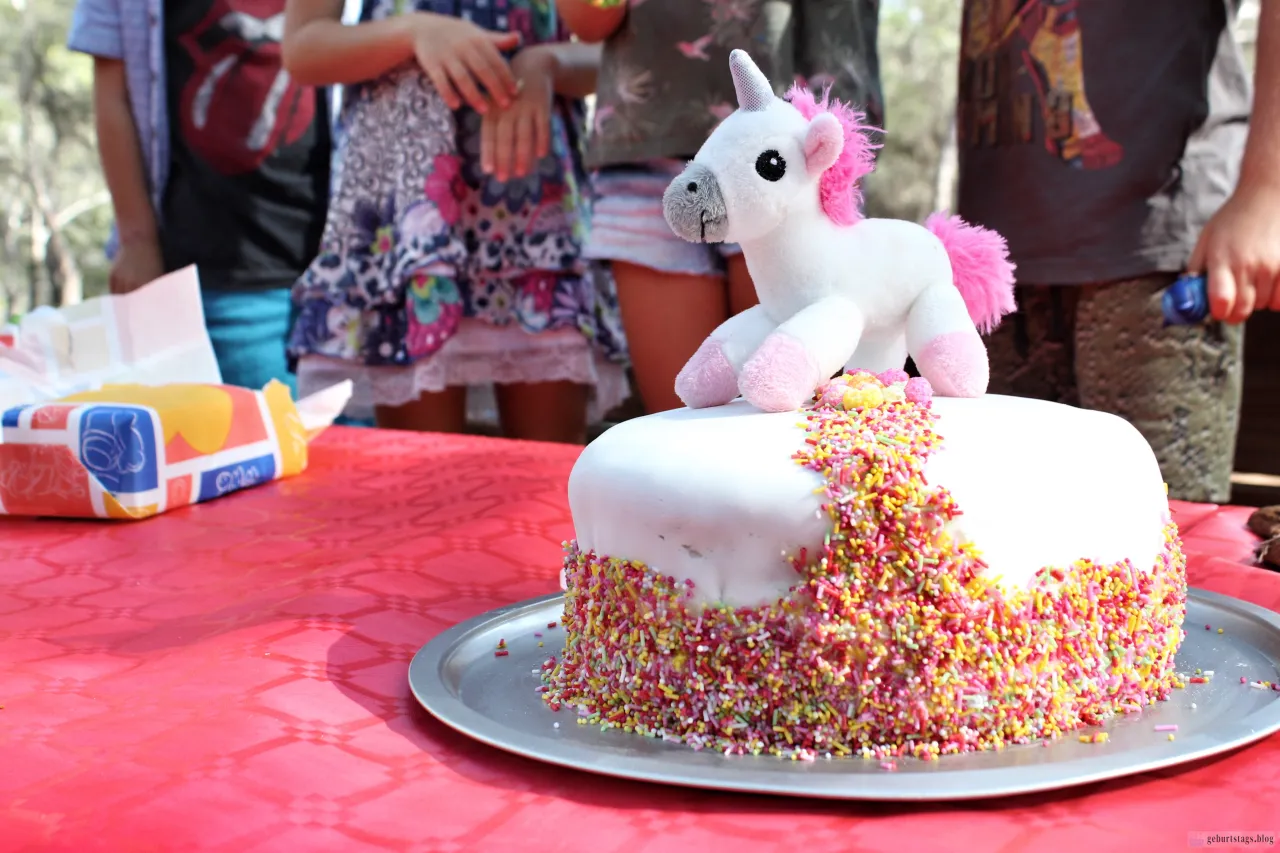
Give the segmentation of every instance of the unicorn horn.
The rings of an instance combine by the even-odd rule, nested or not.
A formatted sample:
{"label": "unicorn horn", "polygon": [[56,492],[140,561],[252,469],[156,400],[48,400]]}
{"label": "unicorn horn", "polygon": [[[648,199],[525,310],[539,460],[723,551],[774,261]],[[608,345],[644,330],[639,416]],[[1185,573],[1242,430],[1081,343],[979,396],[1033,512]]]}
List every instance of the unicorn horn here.
{"label": "unicorn horn", "polygon": [[736,94],[740,109],[750,112],[765,110],[774,98],[772,87],[767,79],[744,50],[736,49],[730,53],[730,67]]}

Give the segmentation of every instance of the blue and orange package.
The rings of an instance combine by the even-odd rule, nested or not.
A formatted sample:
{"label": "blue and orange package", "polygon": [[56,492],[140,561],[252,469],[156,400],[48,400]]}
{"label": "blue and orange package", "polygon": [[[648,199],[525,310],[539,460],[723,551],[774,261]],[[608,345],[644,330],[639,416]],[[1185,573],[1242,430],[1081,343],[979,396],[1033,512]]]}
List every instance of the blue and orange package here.
{"label": "blue and orange package", "polygon": [[141,519],[299,473],[306,469],[309,434],[285,385],[273,382],[260,391],[208,384],[114,385],[48,402],[10,409],[0,416],[0,514],[115,519]]}

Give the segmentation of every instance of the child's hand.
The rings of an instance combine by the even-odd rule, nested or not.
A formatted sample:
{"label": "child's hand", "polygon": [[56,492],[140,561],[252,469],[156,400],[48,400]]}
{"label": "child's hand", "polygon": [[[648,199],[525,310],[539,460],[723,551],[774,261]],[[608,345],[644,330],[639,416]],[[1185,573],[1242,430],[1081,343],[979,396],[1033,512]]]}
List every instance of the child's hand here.
{"label": "child's hand", "polygon": [[164,273],[162,254],[158,242],[153,238],[121,244],[109,271],[109,291],[114,294],[125,294],[138,289],[161,277]]}
{"label": "child's hand", "polygon": [[520,34],[488,31],[460,18],[425,13],[414,16],[414,50],[417,61],[451,109],[459,109],[464,102],[482,116],[490,110],[490,98],[501,108],[505,108],[518,93],[515,77],[500,51],[516,49],[520,42]]}
{"label": "child's hand", "polygon": [[550,140],[550,119],[554,96],[555,56],[548,48],[532,46],[520,52],[512,61],[511,68],[519,81],[520,91],[513,103],[504,109],[485,115],[482,122],[481,163],[483,171],[502,181],[526,176],[536,161],[548,155]]}
{"label": "child's hand", "polygon": [[1207,273],[1210,310],[1214,319],[1233,324],[1244,322],[1254,310],[1280,310],[1280,189],[1257,184],[1242,184],[1203,229],[1188,266],[1189,272]]}

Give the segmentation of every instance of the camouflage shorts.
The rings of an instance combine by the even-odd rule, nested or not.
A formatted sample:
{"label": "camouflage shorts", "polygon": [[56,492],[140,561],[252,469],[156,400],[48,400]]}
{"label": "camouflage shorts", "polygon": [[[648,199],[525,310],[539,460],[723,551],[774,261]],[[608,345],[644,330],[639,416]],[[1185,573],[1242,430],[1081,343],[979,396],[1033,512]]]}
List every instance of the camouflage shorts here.
{"label": "camouflage shorts", "polygon": [[1173,499],[1222,503],[1228,501],[1242,390],[1242,327],[1217,324],[1163,328],[1159,298],[1174,277],[1162,275],[1102,285],[1076,286],[1025,286],[1018,289],[1019,308],[988,338],[992,393],[1038,398],[1114,413],[1135,424],[1153,447]]}

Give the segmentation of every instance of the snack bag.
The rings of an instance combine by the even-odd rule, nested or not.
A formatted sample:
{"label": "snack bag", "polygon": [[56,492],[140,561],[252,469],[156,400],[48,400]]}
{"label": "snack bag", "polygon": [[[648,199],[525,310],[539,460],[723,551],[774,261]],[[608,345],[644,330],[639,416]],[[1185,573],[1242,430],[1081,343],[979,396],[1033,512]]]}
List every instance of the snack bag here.
{"label": "snack bag", "polygon": [[274,381],[260,391],[212,384],[114,385],[45,402],[11,408],[0,415],[0,514],[120,519],[140,519],[302,472],[307,466],[308,441],[334,420],[351,394],[349,381],[294,405],[287,387]]}

